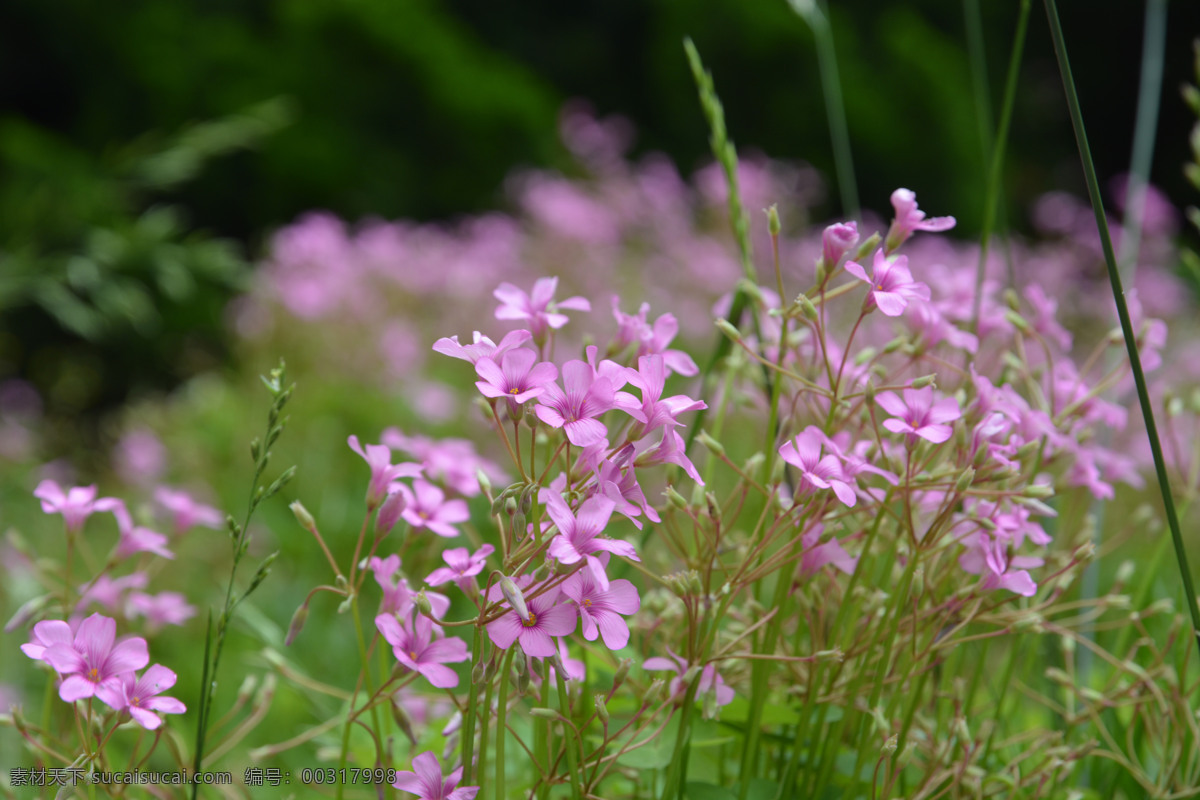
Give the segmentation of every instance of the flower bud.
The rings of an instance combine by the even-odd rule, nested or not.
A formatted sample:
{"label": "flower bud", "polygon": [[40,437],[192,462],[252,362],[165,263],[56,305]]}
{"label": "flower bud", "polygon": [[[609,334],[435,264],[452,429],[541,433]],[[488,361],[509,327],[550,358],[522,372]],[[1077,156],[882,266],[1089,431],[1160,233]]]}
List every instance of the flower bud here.
{"label": "flower bud", "polygon": [[484,470],[480,468],[477,468],[475,474],[476,479],[480,489],[484,495],[490,497],[492,494],[492,483]]}
{"label": "flower bud", "polygon": [[710,491],[705,493],[706,507],[707,513],[712,522],[719,527],[721,525],[722,517],[720,505],[713,493]]}
{"label": "flower bud", "polygon": [[955,489],[956,493],[961,494],[967,491],[973,483],[976,472],[973,468],[969,467],[961,473],[956,482]]}
{"label": "flower bud", "polygon": [[856,222],[851,221],[844,223],[835,223],[825,228],[822,235],[822,258],[827,269],[836,269],[842,258],[860,240]]}
{"label": "flower bud", "polygon": [[609,721],[609,713],[606,706],[606,700],[604,694],[596,694],[594,698],[594,702],[597,714],[604,725],[607,725]]}
{"label": "flower bud", "polygon": [[723,445],[712,437],[707,431],[702,430],[697,434],[696,438],[705,448],[716,455],[724,455],[725,451]]}
{"label": "flower bud", "polygon": [[402,512],[406,506],[406,500],[400,491],[390,493],[381,505],[376,518],[375,528],[377,537],[382,537],[389,533],[400,517]]}
{"label": "flower bud", "polygon": [[666,687],[665,681],[660,678],[656,678],[651,682],[642,698],[642,706],[648,706],[656,704],[661,698]]}
{"label": "flower bud", "polygon": [[553,721],[559,720],[560,716],[559,712],[552,708],[538,707],[534,707],[528,711],[529,714],[537,718]]}
{"label": "flower bud", "polygon": [[349,611],[356,596],[351,592],[338,607],[336,613],[340,615]]}
{"label": "flower bud", "polygon": [[792,307],[805,319],[811,321],[815,321],[819,316],[817,308],[806,294],[800,293],[793,302]]}
{"label": "flower bud", "polygon": [[781,225],[776,203],[764,210],[767,216],[769,233],[772,237],[779,236],[781,229]]}
{"label": "flower bud", "polygon": [[522,592],[515,582],[509,576],[503,576],[500,580],[500,586],[502,594],[511,607],[518,615],[523,622],[528,622],[530,617],[528,609]]}
{"label": "flower bud", "polygon": [[397,726],[409,741],[412,746],[416,746],[418,741],[412,719],[405,710],[399,700],[393,695],[390,705],[392,717]]}
{"label": "flower bud", "polygon": [[877,231],[860,244],[851,257],[852,260],[860,262],[870,257],[884,239]]}
{"label": "flower bud", "polygon": [[1134,562],[1130,560],[1125,560],[1119,566],[1115,575],[1115,584],[1119,586],[1126,584],[1133,576],[1136,570],[1136,566]]}
{"label": "flower bud", "polygon": [[868,347],[862,349],[855,357],[854,362],[856,366],[861,367],[869,361],[875,358],[879,354],[875,347]]}
{"label": "flower bud", "polygon": [[505,501],[504,508],[505,513],[510,517],[513,517],[517,512],[519,508],[519,502],[518,498],[509,496]]}
{"label": "flower bud", "polygon": [[668,485],[663,492],[663,494],[671,504],[682,510],[686,510],[688,506],[686,499],[675,490],[672,486]]}
{"label": "flower bud", "polygon": [[719,330],[727,337],[736,342],[741,341],[741,335],[737,328],[724,318],[717,318],[714,323]]}
{"label": "flower bud", "polygon": [[621,659],[614,675],[613,684],[613,690],[614,692],[622,686],[625,681],[632,666],[633,660],[627,657]]}
{"label": "flower bud", "polygon": [[284,642],[285,646],[290,646],[303,627],[307,618],[309,612],[307,602],[297,608],[290,623]]}
{"label": "flower bud", "polygon": [[915,389],[920,389],[930,386],[937,387],[936,380],[938,375],[934,374],[929,374],[917,378],[913,380],[911,386]]}
{"label": "flower bud", "polygon": [[895,752],[898,748],[898,735],[893,733],[885,742],[882,748],[882,754],[889,755]]}
{"label": "flower bud", "polygon": [[420,613],[424,616],[429,617],[433,617],[433,609],[431,603],[423,589],[416,593],[414,600],[414,604]]}
{"label": "flower bud", "polygon": [[292,502],[289,506],[300,525],[307,531],[315,536],[319,535],[315,520],[299,500]]}

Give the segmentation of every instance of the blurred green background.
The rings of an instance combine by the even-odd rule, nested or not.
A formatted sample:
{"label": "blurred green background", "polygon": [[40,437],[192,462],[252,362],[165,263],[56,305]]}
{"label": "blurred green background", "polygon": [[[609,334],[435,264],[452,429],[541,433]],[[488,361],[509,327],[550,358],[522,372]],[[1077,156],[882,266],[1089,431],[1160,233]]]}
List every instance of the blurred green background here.
{"label": "blurred green background", "polygon": [[[690,34],[715,76],[738,147],[815,165],[831,182],[817,218],[841,214],[812,34],[784,0],[638,1],[576,3],[397,0],[133,0],[117,4],[8,0],[0,12],[0,376],[23,375],[65,413],[100,409],[222,363],[226,356],[220,313],[273,229],[316,207],[354,221],[363,217],[437,219],[504,205],[503,179],[515,165],[571,167],[555,126],[563,102],[578,98],[591,103],[599,115],[626,115],[637,132],[634,154],[664,151],[687,175],[707,158],[706,134],[680,44]],[[885,213],[889,191],[902,184],[917,191],[924,209],[958,216],[961,236],[977,232],[982,208],[983,157],[966,47],[963,3],[949,0],[906,3],[851,0],[833,5],[832,19],[863,206]],[[1129,164],[1141,49],[1142,3],[1065,4],[1062,13],[1101,176],[1112,177]],[[1082,193],[1082,180],[1042,10],[1034,7],[1007,163],[1007,220],[1026,228],[1031,200],[1054,187]],[[1171,3],[1158,143],[1152,177],[1180,205],[1193,201],[1181,173],[1190,118],[1177,89],[1189,76],[1192,37],[1200,31],[1200,3]],[[992,104],[997,106],[1017,14],[1015,3],[980,3]]]}

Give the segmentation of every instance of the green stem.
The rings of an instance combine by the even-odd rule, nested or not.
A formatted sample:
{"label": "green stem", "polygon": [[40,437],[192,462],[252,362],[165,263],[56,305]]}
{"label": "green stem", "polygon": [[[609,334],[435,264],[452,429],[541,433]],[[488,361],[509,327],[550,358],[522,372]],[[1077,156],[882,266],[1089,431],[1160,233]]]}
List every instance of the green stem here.
{"label": "green stem", "polygon": [[468,786],[473,785],[472,778],[474,771],[473,757],[474,753],[474,737],[476,721],[476,713],[478,701],[478,684],[475,679],[476,670],[483,663],[481,627],[477,624],[474,632],[472,669],[470,675],[470,683],[468,703],[464,712],[462,748],[463,779],[462,784]]}
{"label": "green stem", "polygon": [[1001,182],[1004,158],[1013,111],[1031,4],[1029,0],[1022,0],[1008,69],[1003,107],[995,141],[992,146],[980,247],[980,254],[977,269],[970,330],[977,333],[982,301],[982,295],[990,238],[994,226],[1001,193]]}
{"label": "green stem", "polygon": [[581,781],[581,770],[577,750],[579,746],[577,731],[573,724],[569,698],[564,677],[561,670],[555,669],[556,684],[559,697],[561,711],[564,721],[564,746],[567,758],[572,796],[573,800],[582,800],[583,796]]}
{"label": "green stem", "polygon": [[511,681],[511,666],[516,648],[509,648],[504,657],[501,670],[498,674],[500,688],[498,704],[498,717],[495,738],[495,800],[504,800],[506,796],[506,768],[505,753],[507,734],[506,726],[508,691]]}
{"label": "green stem", "polygon": [[1197,647],[1200,648],[1200,610],[1197,606],[1196,596],[1151,403],[1132,325],[1100,195],[1099,184],[1091,154],[1066,50],[1055,0],[1045,0],[1045,5],[1072,121],[1102,246],[1106,266],[1133,374],[1169,528],[1171,533]]}
{"label": "green stem", "polygon": [[833,37],[826,10],[820,6],[819,0],[788,0],[794,11],[806,21],[812,31],[816,47],[819,71],[834,155],[835,170],[844,213],[848,218],[857,219],[860,215],[860,209],[844,104]]}

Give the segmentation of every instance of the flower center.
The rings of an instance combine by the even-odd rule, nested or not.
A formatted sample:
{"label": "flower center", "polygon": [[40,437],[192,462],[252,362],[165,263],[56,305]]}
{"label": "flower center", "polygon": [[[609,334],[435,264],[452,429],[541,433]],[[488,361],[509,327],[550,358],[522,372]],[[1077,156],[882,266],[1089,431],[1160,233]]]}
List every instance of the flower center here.
{"label": "flower center", "polygon": [[510,394],[515,395],[522,393],[520,387],[515,386],[509,390]]}
{"label": "flower center", "polygon": [[410,650],[409,653],[410,658],[414,661],[416,661],[418,657],[416,652],[414,651],[416,650]]}
{"label": "flower center", "polygon": [[592,602],[591,598],[585,598],[581,604],[585,607],[591,608]]}
{"label": "flower center", "polygon": [[90,681],[95,682],[99,682],[99,673],[98,668],[93,668],[88,671],[87,676]]}
{"label": "flower center", "polygon": [[135,696],[130,699],[130,705],[135,706],[139,706],[140,702],[140,698],[137,696]]}
{"label": "flower center", "polygon": [[537,615],[531,611],[528,615],[528,619],[521,621],[523,625],[528,628],[534,627],[537,623]]}

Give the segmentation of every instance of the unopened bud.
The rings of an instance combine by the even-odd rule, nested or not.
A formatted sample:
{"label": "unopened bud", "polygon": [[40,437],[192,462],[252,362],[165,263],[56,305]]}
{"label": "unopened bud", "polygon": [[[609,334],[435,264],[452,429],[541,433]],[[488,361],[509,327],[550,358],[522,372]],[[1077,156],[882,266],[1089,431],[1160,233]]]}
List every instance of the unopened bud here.
{"label": "unopened bud", "polygon": [[761,307],[766,304],[761,288],[754,282],[746,278],[741,278],[736,285],[736,290],[741,292],[754,301],[757,306]]}
{"label": "unopened bud", "polygon": [[703,593],[703,586],[698,572],[690,569],[686,575],[686,585],[690,593],[697,596]]}
{"label": "unopened bud", "polygon": [[1049,667],[1043,672],[1046,678],[1056,683],[1064,685],[1073,686],[1074,682],[1070,676],[1062,669],[1055,667]]}
{"label": "unopened bud", "polygon": [[1027,320],[1020,314],[1016,311],[1011,309],[1006,309],[1004,313],[1005,319],[1019,331],[1024,334],[1028,335],[1032,333],[1033,329]]}
{"label": "unopened bud", "polygon": [[642,705],[653,705],[659,702],[667,686],[667,682],[659,678],[655,678],[646,689],[646,694],[642,694]]}
{"label": "unopened bud", "polygon": [[688,506],[686,499],[675,490],[672,486],[668,485],[663,492],[663,494],[671,504],[682,510],[686,510]]}
{"label": "unopened bud", "polygon": [[472,685],[483,686],[486,681],[486,666],[482,663],[476,663],[472,669],[471,676]]}
{"label": "unopened bud", "polygon": [[882,752],[887,755],[894,753],[898,748],[898,735],[893,733],[885,742],[882,748]]}
{"label": "unopened bud", "polygon": [[795,310],[804,318],[810,321],[816,320],[819,315],[816,307],[806,294],[802,293],[798,295],[793,303]]}
{"label": "unopened bud", "polygon": [[682,677],[682,683],[684,687],[690,686],[691,683],[696,680],[702,671],[702,668],[698,665],[694,665],[689,667]]}
{"label": "unopened bud", "polygon": [[720,456],[725,454],[725,450],[722,444],[713,438],[707,431],[702,430],[697,434],[696,438],[705,448],[716,455]]}
{"label": "unopened bud", "polygon": [[392,717],[397,726],[409,741],[412,746],[416,746],[418,741],[412,719],[405,710],[397,698],[393,695],[392,701],[390,705]]}
{"label": "unopened bud", "polygon": [[881,234],[875,232],[860,244],[852,256],[852,260],[859,261],[863,261],[875,251],[883,240]]}
{"label": "unopened bud", "polygon": [[307,603],[304,603],[295,611],[290,623],[284,642],[285,646],[290,646],[303,627],[306,621],[309,612]]}
{"label": "unopened bud", "polygon": [[619,663],[613,679],[613,690],[614,692],[622,686],[625,681],[632,666],[633,661],[629,658],[622,658]]}
{"label": "unopened bud", "polygon": [[314,535],[318,535],[317,526],[315,520],[299,500],[292,502],[289,506],[301,527]]}
{"label": "unopened bud", "polygon": [[[238,690],[235,703],[239,706],[245,704],[249,699],[253,693],[258,681],[256,676],[251,675],[247,675],[240,686]],[[275,651],[268,651],[273,653]]]}
{"label": "unopened bud", "polygon": [[818,652],[814,654],[818,661],[831,661],[841,663],[844,659],[844,652],[839,648],[832,648],[834,649],[818,651]]}
{"label": "unopened bud", "polygon": [[776,203],[765,209],[767,217],[769,234],[774,237],[779,235],[781,230],[781,225]]}
{"label": "unopened bud", "polygon": [[397,491],[389,494],[380,507],[376,519],[375,528],[377,536],[382,537],[391,531],[400,517],[402,512],[406,506],[406,500],[401,492]]}
{"label": "unopened bud", "polygon": [[594,698],[594,702],[597,714],[604,725],[607,725],[609,721],[609,713],[607,709],[605,696],[601,694],[596,694]]}
{"label": "unopened bud", "polygon": [[433,617],[433,610],[432,605],[424,590],[417,592],[414,598],[414,603],[419,612],[424,616],[429,617]]}
{"label": "unopened bud", "polygon": [[1031,498],[1039,498],[1043,499],[1051,497],[1055,494],[1053,487],[1043,484],[1030,484],[1023,489],[1023,496]]}
{"label": "unopened bud", "polygon": [[722,520],[721,509],[716,497],[710,490],[705,495],[707,513],[709,517],[715,525],[720,526]]}
{"label": "unopened bud", "polygon": [[341,615],[347,613],[352,607],[355,596],[352,592],[345,599],[342,603],[340,603],[337,609],[337,614]]}
{"label": "unopened bud", "polygon": [[835,269],[844,255],[858,242],[859,236],[856,222],[852,221],[845,223],[836,223],[826,227],[822,235],[822,258],[825,265],[828,269]]}
{"label": "unopened bud", "polygon": [[500,580],[500,586],[502,594],[511,607],[518,615],[523,622],[528,622],[530,618],[529,612],[522,592],[515,582],[509,576],[503,576]]}
{"label": "unopened bud", "polygon": [[877,349],[873,347],[865,347],[856,355],[854,361],[856,366],[860,367],[876,357],[878,353]]}
{"label": "unopened bud", "polygon": [[505,513],[510,517],[512,517],[519,511],[519,502],[518,498],[509,496],[506,500],[504,506]]}
{"label": "unopened bud", "polygon": [[542,707],[534,707],[528,711],[529,714],[537,718],[553,721],[556,721],[560,719],[560,713],[554,709]]}
{"label": "unopened bud", "polygon": [[527,517],[524,512],[519,512],[513,516],[512,529],[515,539],[518,543],[523,540],[528,530],[528,522]]}
{"label": "unopened bud", "polygon": [[480,489],[484,495],[489,497],[492,496],[492,484],[486,472],[481,468],[477,468],[475,474],[476,479]]}
{"label": "unopened bud", "polygon": [[969,467],[961,473],[956,482],[955,491],[960,494],[968,490],[973,483],[976,472],[973,468]]}
{"label": "unopened bud", "polygon": [[737,328],[728,321],[723,318],[717,318],[714,323],[719,330],[727,337],[736,342],[741,341],[741,335]]}
{"label": "unopened bud", "polygon": [[928,374],[914,379],[911,384],[912,388],[919,389],[931,386],[936,387],[937,374]]}
{"label": "unopened bud", "polygon": [[1007,308],[1015,312],[1020,310],[1020,299],[1016,292],[1011,288],[1006,288],[1003,294],[1003,298]]}
{"label": "unopened bud", "polygon": [[749,457],[743,466],[743,471],[747,474],[754,475],[760,470],[762,465],[765,460],[765,455],[760,452],[756,452]]}
{"label": "unopened bud", "polygon": [[1130,560],[1125,560],[1119,566],[1115,575],[1115,582],[1118,586],[1126,584],[1133,576],[1136,570],[1136,566],[1134,562]]}

